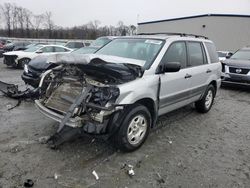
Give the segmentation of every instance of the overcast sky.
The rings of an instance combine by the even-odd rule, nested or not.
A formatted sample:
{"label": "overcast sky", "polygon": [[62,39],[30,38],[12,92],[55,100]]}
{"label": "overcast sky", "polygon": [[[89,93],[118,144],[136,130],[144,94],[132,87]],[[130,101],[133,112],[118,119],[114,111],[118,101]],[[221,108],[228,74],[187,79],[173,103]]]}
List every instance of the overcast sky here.
{"label": "overcast sky", "polygon": [[136,25],[139,22],[151,21],[179,17],[210,13],[229,14],[245,14],[250,15],[250,0],[0,0],[0,4],[7,2],[15,3],[15,4],[29,9],[35,14],[40,14],[46,11],[51,11],[53,15],[53,19],[56,25],[65,26],[72,26],[85,24],[90,21],[97,20],[101,21],[101,25],[117,25],[118,21],[122,21],[128,25],[132,24]]}

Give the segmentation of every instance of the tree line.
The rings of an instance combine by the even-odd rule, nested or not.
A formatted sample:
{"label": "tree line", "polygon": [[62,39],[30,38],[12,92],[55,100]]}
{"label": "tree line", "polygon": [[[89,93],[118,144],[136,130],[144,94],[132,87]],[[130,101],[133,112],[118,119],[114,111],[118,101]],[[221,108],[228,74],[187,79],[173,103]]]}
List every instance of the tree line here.
{"label": "tree line", "polygon": [[101,22],[98,20],[91,21],[86,24],[80,26],[70,27],[63,27],[56,25],[52,19],[52,14],[49,10],[42,14],[35,14],[31,11],[27,9],[12,3],[5,3],[0,5],[0,22],[3,27],[4,28],[0,28],[0,36],[12,37],[23,38],[42,38],[65,39],[95,39],[101,36],[120,36],[131,35],[135,34],[136,30],[136,26],[132,25],[127,26],[121,21],[118,22],[116,26],[100,26]]}

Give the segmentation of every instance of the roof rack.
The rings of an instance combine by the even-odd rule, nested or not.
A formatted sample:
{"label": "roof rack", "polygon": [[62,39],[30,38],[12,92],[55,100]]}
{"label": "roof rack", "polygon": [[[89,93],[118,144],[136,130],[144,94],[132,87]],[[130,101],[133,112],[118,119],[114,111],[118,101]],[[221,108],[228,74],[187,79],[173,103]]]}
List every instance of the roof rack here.
{"label": "roof rack", "polygon": [[161,32],[159,33],[139,33],[136,35],[178,35],[182,37],[193,36],[191,37],[199,38],[203,38],[208,39],[208,37],[200,35],[191,34],[183,33],[168,32]]}

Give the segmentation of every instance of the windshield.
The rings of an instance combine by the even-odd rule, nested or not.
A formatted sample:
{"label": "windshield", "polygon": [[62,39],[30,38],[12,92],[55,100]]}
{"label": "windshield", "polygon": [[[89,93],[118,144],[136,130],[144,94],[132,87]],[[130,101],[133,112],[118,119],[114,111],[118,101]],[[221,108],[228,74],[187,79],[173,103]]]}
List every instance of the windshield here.
{"label": "windshield", "polygon": [[96,39],[96,40],[92,42],[90,46],[97,47],[101,47],[105,45],[106,44],[112,40],[108,38],[100,38]]}
{"label": "windshield", "polygon": [[239,59],[246,60],[250,60],[250,50],[240,50],[238,51],[234,54],[232,55],[230,59]]}
{"label": "windshield", "polygon": [[71,53],[78,54],[91,54],[95,52],[98,48],[94,47],[83,47],[81,48],[76,50]]}
{"label": "windshield", "polygon": [[153,62],[153,61],[158,53],[162,47],[164,43],[162,40],[154,39],[116,39],[111,42],[95,53],[97,54],[108,55],[139,60],[145,61],[144,68],[147,69],[150,67]]}
{"label": "windshield", "polygon": [[23,51],[26,52],[34,52],[43,46],[37,45],[36,46],[32,46],[29,48]]}

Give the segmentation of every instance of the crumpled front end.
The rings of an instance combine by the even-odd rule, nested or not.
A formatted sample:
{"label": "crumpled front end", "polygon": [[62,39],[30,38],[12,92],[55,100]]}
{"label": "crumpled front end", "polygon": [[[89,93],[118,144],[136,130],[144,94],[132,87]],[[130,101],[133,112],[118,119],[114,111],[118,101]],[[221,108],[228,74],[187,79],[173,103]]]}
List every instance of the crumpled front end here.
{"label": "crumpled front end", "polygon": [[123,108],[123,107],[115,104],[115,101],[119,95],[119,88],[114,85],[110,85],[109,83],[103,83],[92,76],[86,75],[82,69],[76,66],[71,65],[67,66],[60,66],[46,72],[43,76],[40,84],[41,94],[40,99],[35,101],[37,107],[43,114],[59,122],[61,127],[65,125],[72,127],[82,127],[85,132],[95,134],[101,134],[106,133],[107,125],[112,114],[114,112]]}

